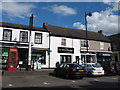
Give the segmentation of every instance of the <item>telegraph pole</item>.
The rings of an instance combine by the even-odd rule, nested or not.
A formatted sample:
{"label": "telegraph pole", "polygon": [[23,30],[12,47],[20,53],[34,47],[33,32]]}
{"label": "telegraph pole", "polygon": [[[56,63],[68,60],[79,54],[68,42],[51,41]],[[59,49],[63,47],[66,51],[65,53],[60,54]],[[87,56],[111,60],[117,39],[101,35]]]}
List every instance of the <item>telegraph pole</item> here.
{"label": "telegraph pole", "polygon": [[26,69],[27,71],[31,69],[31,31],[33,27],[33,13],[30,17],[29,24],[29,50],[27,63],[27,68]]}

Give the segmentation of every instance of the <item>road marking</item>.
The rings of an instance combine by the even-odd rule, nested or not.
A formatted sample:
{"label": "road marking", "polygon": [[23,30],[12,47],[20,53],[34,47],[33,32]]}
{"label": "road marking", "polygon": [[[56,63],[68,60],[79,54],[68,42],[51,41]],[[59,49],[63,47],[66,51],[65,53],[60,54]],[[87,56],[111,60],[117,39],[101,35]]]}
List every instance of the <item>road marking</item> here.
{"label": "road marking", "polygon": [[94,79],[96,81],[100,81],[98,79]]}
{"label": "road marking", "polygon": [[44,82],[42,83],[46,85],[50,84],[51,83]]}
{"label": "road marking", "polygon": [[10,87],[14,85],[10,84],[7,86],[11,86]]}
{"label": "road marking", "polygon": [[75,81],[71,81],[74,83],[75,83]]}
{"label": "road marking", "polygon": [[113,78],[115,80],[118,78]]}

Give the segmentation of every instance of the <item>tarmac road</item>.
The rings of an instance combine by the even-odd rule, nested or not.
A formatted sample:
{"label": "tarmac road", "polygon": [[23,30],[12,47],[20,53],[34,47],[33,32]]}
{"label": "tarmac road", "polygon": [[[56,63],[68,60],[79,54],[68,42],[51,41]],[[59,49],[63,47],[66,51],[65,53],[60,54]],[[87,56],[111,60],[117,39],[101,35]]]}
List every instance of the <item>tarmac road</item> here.
{"label": "tarmac road", "polygon": [[[42,72],[37,71],[39,72],[27,72],[27,73],[26,75],[24,71],[24,74],[22,74],[23,72],[19,74],[17,72],[17,75],[13,75],[9,73],[8,75],[6,74],[2,76],[2,90],[8,89],[6,90],[12,89],[10,90],[25,89],[29,89],[38,90],[49,89],[49,88],[57,90],[55,89],[58,88],[68,88],[72,90],[83,89],[87,90],[91,88],[109,88],[107,89],[111,88],[115,89],[116,87],[116,89],[120,88],[120,84],[119,80],[120,76],[116,75],[114,76],[110,76],[94,77],[85,77],[82,79],[66,79],[58,77],[52,76],[54,75],[49,75],[50,72],[46,71],[47,72],[43,74],[39,74]],[[35,73],[37,74],[34,74]]]}

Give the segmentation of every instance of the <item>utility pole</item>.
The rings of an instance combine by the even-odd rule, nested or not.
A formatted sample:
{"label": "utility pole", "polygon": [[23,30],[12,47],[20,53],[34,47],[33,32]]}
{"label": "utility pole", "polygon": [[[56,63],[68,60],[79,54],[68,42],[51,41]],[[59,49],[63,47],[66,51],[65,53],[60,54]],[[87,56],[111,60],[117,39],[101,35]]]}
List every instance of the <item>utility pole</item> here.
{"label": "utility pole", "polygon": [[92,14],[90,13],[86,13],[85,11],[85,22],[86,34],[86,51],[88,54],[88,35],[87,22],[87,16],[92,16]]}
{"label": "utility pole", "polygon": [[92,14],[90,13],[86,13],[85,11],[85,23],[86,35],[86,61],[87,63],[87,59],[88,47],[89,47],[88,42],[88,35],[87,22],[87,16],[92,16]]}
{"label": "utility pole", "polygon": [[27,68],[26,69],[27,71],[31,69],[31,31],[33,27],[33,13],[30,17],[29,24],[29,50],[27,63]]}

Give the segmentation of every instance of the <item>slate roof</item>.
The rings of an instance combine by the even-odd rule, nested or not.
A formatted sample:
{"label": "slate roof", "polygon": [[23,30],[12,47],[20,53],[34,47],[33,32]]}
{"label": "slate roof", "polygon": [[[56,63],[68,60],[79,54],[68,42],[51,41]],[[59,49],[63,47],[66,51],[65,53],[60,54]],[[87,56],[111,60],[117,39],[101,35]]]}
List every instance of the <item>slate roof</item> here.
{"label": "slate roof", "polygon": [[[44,23],[43,26],[45,28],[49,31],[51,32],[51,36],[67,37],[69,38],[84,39],[86,38],[86,31],[84,30],[75,29],[62,27],[56,26],[51,25],[47,23]],[[88,40],[102,41],[106,42],[110,42],[110,40],[106,37],[96,32],[92,32],[88,31]]]}
{"label": "slate roof", "polygon": [[[13,23],[1,22],[0,21],[0,26],[5,27],[12,28],[21,29],[30,30],[30,27],[27,25],[17,24]],[[43,31],[48,32],[47,30],[41,27],[37,27],[33,26],[33,28],[31,30]]]}

